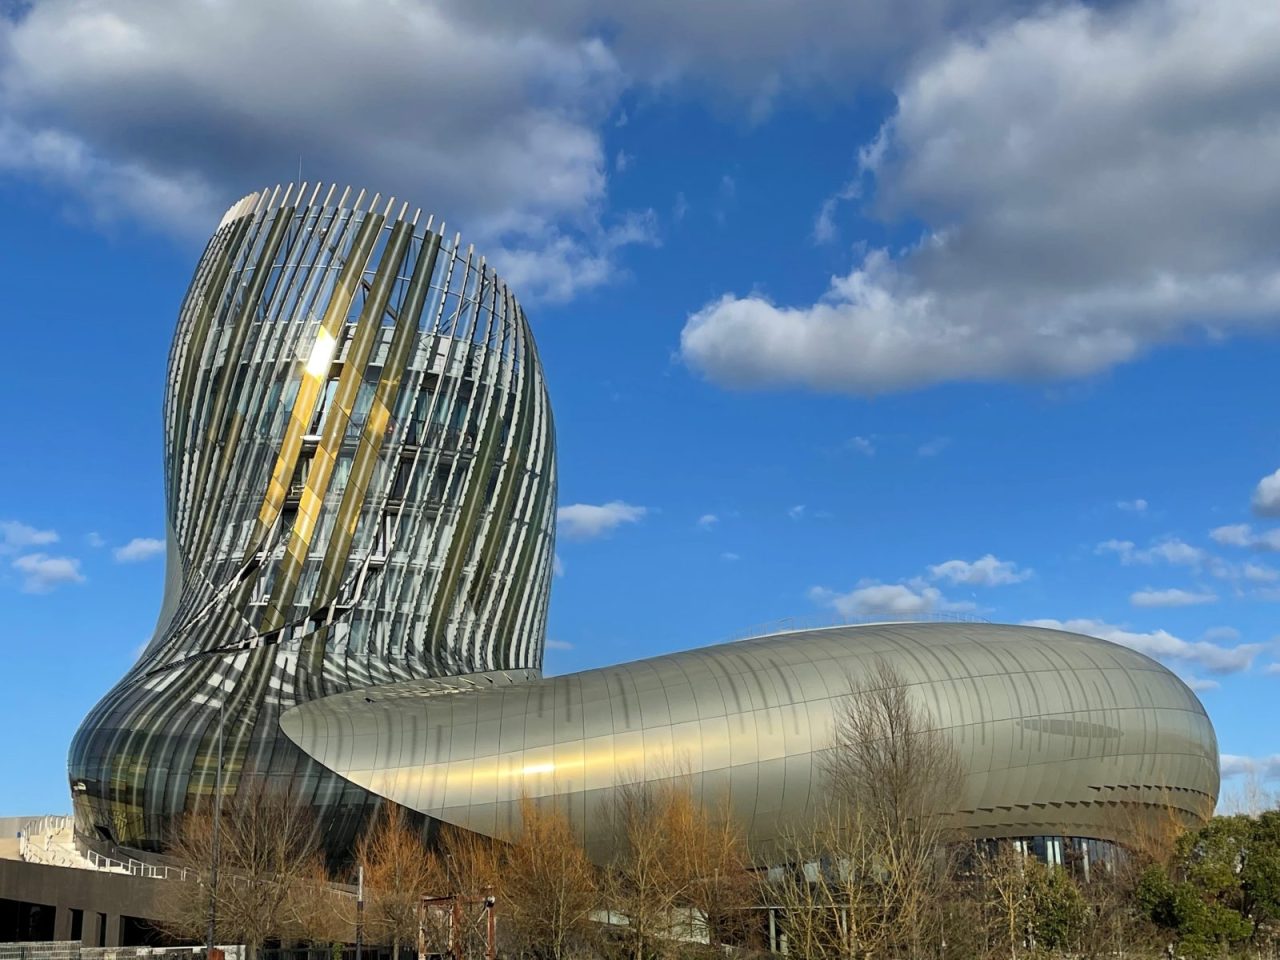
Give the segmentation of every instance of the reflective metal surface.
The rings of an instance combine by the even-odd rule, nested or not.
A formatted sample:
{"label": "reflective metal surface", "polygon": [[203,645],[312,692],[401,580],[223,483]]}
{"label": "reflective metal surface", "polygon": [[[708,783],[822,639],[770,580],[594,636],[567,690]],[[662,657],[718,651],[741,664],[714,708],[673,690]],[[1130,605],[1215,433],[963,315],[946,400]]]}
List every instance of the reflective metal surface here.
{"label": "reflective metal surface", "polygon": [[306,184],[252,194],[231,208],[205,250],[181,310],[172,348],[164,413],[168,543],[167,592],[156,633],[132,671],[91,711],[72,744],[69,765],[78,829],[85,836],[148,849],[160,846],[169,819],[206,801],[214,793],[217,714],[225,704],[224,794],[234,793],[250,777],[276,778],[317,806],[331,851],[344,851],[375,798],[317,766],[279,734],[279,712],[309,699],[420,677],[503,669],[512,680],[536,678],[541,667],[553,549],[555,494],[554,430],[541,368],[524,313],[504,283],[474,251],[404,204]]}
{"label": "reflective metal surface", "polygon": [[368,694],[341,694],[291,709],[280,720],[286,734],[316,760],[366,789],[449,823],[502,838],[517,833],[521,794],[559,805],[568,813],[593,857],[607,858],[616,836],[607,813],[618,785],[685,774],[704,801],[727,796],[758,854],[764,857],[783,831],[804,827],[825,791],[818,754],[830,744],[832,721],[856,680],[880,657],[895,667],[958,750],[967,774],[959,824],[978,836],[1071,836],[1122,840],[1136,817],[1164,817],[1168,806],[1192,821],[1210,814],[1219,788],[1217,744],[1212,727],[1198,698],[1171,672],[1140,653],[1102,640],[1039,628],[983,624],[905,623],[840,627],[768,636],[512,686],[491,675],[398,684]]}

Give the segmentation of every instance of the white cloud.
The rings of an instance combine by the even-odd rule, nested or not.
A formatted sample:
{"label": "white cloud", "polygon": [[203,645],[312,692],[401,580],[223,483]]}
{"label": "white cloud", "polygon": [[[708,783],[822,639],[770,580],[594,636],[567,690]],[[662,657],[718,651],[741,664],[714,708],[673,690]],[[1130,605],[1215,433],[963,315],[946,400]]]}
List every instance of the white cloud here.
{"label": "white cloud", "polygon": [[843,617],[908,617],[929,615],[937,612],[971,610],[974,606],[969,603],[948,601],[936,587],[914,580],[907,583],[888,584],[863,579],[850,592],[840,593],[816,585],[807,592],[811,600],[822,605],[832,607]]}
{"label": "white cloud", "polygon": [[622,501],[612,501],[603,505],[575,504],[559,508],[558,519],[560,529],[568,539],[582,540],[595,538],[606,534],[623,524],[637,522],[647,514],[647,508],[626,503]]}
{"label": "white cloud", "polygon": [[916,453],[921,457],[931,457],[936,456],[944,451],[951,443],[951,439],[947,437],[940,437],[929,441],[919,446]]}
{"label": "white cloud", "polygon": [[696,525],[700,530],[707,531],[711,530],[719,521],[718,516],[712,513],[705,513],[697,519]]}
{"label": "white cloud", "polygon": [[1264,645],[1255,643],[1226,646],[1213,643],[1207,640],[1187,641],[1162,630],[1140,633],[1101,621],[1081,618],[1064,621],[1053,619],[1042,619],[1027,621],[1028,625],[1057,629],[1093,636],[1123,645],[1157,659],[1165,659],[1196,666],[1212,674],[1218,675],[1239,672],[1249,669]]}
{"label": "white cloud", "polygon": [[1280,754],[1275,754],[1265,757],[1254,758],[1245,756],[1222,754],[1220,758],[1220,768],[1223,778],[1229,778],[1252,774],[1265,779],[1280,779]]}
{"label": "white cloud", "polygon": [[1098,9],[1071,2],[1046,6],[1033,17],[1003,19],[987,30],[956,33],[949,44],[918,59],[916,68],[897,88],[897,111],[861,154],[862,176],[875,179],[876,209],[885,217],[928,224],[918,243],[904,251],[872,250],[831,282],[817,302],[781,306],[762,294],[723,295],[690,315],[680,337],[684,361],[719,383],[740,386],[800,384],[818,389],[873,394],[952,381],[1039,380],[1087,375],[1133,359],[1157,345],[1185,340],[1197,333],[1217,337],[1274,327],[1280,319],[1280,270],[1272,255],[1280,194],[1280,72],[1274,68],[1280,40],[1280,6],[1255,0],[1137,0]]}
{"label": "white cloud", "polygon": [[57,542],[59,537],[56,531],[38,529],[17,521],[0,521],[0,554],[13,553],[35,546],[43,546]]}
{"label": "white cloud", "polygon": [[1033,571],[1029,569],[1019,569],[1016,563],[1009,561],[1001,561],[990,553],[972,562],[955,559],[928,567],[931,578],[948,580],[953,583],[977,586],[993,586],[1011,584],[1025,581],[1033,575]]}
{"label": "white cloud", "polygon": [[859,198],[862,193],[860,182],[854,180],[846,184],[824,200],[816,216],[812,232],[812,240],[818,244],[828,243],[838,238],[839,230],[835,220],[835,215],[841,203]]}
{"label": "white cloud", "polygon": [[564,651],[569,651],[574,649],[573,643],[556,639],[547,639],[545,645],[547,650]]}
{"label": "white cloud", "polygon": [[553,556],[553,575],[556,577],[563,577],[565,573],[565,566],[559,554],[558,553]]}
{"label": "white cloud", "polygon": [[1228,626],[1218,626],[1207,629],[1201,638],[1209,641],[1236,640],[1241,636],[1240,631],[1235,628]]}
{"label": "white cloud", "polygon": [[1148,503],[1145,499],[1139,498],[1138,499],[1118,501],[1116,505],[1120,509],[1124,511],[1139,513],[1145,512],[1148,508]]}
{"label": "white cloud", "polygon": [[874,456],[876,449],[875,445],[872,439],[861,436],[856,436],[849,439],[846,443],[846,447],[865,456]]}
{"label": "white cloud", "polygon": [[[231,200],[302,165],[302,177],[338,179],[422,203],[465,228],[502,272],[520,277],[520,297],[560,299],[615,276],[617,249],[628,243],[653,241],[651,216],[640,231],[625,217],[615,226],[603,215],[609,173],[600,130],[629,79],[612,51],[592,27],[558,33],[531,22],[523,29],[502,18],[476,21],[466,5],[369,0],[229,0],[219,3],[141,0],[45,0],[0,24],[0,169],[57,184],[79,194],[94,218],[133,217],[202,237]],[[547,262],[547,278],[528,276],[540,253]]]}
{"label": "white cloud", "polygon": [[1266,517],[1280,517],[1280,468],[1273,473],[1263,478],[1258,482],[1252,498],[1252,509],[1256,515]]}
{"label": "white cloud", "polygon": [[1224,545],[1243,547],[1250,546],[1252,539],[1251,527],[1247,524],[1235,524],[1218,527],[1210,531],[1210,536],[1214,541]]}
{"label": "white cloud", "polygon": [[134,538],[122,547],[116,548],[113,552],[116,561],[122,563],[129,563],[142,561],[163,553],[165,549],[164,541],[153,538]]}
{"label": "white cloud", "polygon": [[95,548],[100,548],[106,545],[106,540],[98,532],[94,531],[87,534],[85,538],[87,544],[91,547]]}
{"label": "white cloud", "polygon": [[1221,684],[1215,680],[1201,678],[1188,674],[1182,677],[1183,680],[1191,690],[1198,692],[1202,692],[1221,688]]}
{"label": "white cloud", "polygon": [[1145,549],[1138,549],[1132,541],[1111,539],[1098,544],[1095,549],[1096,554],[1115,554],[1125,565],[1138,564],[1148,565],[1162,563],[1178,566],[1196,567],[1210,558],[1206,552],[1175,537],[1170,537],[1157,541]]}
{"label": "white cloud", "polygon": [[794,505],[787,510],[787,513],[790,518],[794,520],[798,520],[803,518],[806,512],[806,506],[802,504],[798,505]]}
{"label": "white cloud", "polygon": [[1223,545],[1248,548],[1264,551],[1280,551],[1280,529],[1275,529],[1255,532],[1249,524],[1234,524],[1215,528],[1209,533],[1212,539]]}
{"label": "white cloud", "polygon": [[467,17],[476,31],[503,29],[517,35],[532,31],[566,40],[606,28],[615,53],[625,72],[661,92],[678,84],[698,92],[709,90],[719,101],[727,97],[746,106],[752,119],[762,119],[781,100],[829,91],[846,97],[859,80],[879,77],[953,29],[967,29],[988,17],[1031,6],[1023,0],[897,0],[891,5],[824,0],[810,0],[802,4],[781,4],[768,0],[650,0],[644,3],[584,3],[579,0],[547,0],[533,5],[506,0],[442,0],[451,12]]}
{"label": "white cloud", "polygon": [[730,562],[734,562],[740,560],[740,555],[733,552],[726,551],[721,553],[720,557],[723,561]]}
{"label": "white cloud", "polygon": [[80,560],[73,558],[35,553],[18,557],[11,562],[13,567],[23,575],[21,590],[28,593],[46,593],[63,584],[84,582],[85,578],[80,571]]}
{"label": "white cloud", "polygon": [[1262,564],[1247,562],[1242,566],[1242,574],[1245,579],[1255,582],[1265,583],[1274,582],[1280,579],[1280,571]]}
{"label": "white cloud", "polygon": [[1266,675],[1280,676],[1280,662],[1274,662],[1276,663],[1271,663],[1266,666],[1263,671]]}
{"label": "white cloud", "polygon": [[1210,592],[1195,592],[1174,588],[1160,590],[1148,588],[1133,593],[1130,598],[1131,605],[1138,607],[1174,607],[1195,605],[1216,602],[1218,597]]}

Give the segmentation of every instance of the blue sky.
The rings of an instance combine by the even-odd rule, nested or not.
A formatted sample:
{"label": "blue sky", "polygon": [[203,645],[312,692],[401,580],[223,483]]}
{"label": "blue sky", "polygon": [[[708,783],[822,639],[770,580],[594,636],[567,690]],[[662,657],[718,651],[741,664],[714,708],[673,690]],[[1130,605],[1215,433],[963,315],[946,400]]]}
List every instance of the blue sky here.
{"label": "blue sky", "polygon": [[0,701],[0,815],[66,810],[65,749],[82,716],[128,666],[155,622],[163,579],[160,411],[170,333],[201,244],[228,204],[254,188],[298,176],[357,183],[439,212],[499,264],[533,319],[556,413],[562,509],[546,668],[557,673],[729,639],[776,621],[958,613],[1007,622],[1051,620],[1158,656],[1198,689],[1219,731],[1225,772],[1279,786],[1280,602],[1280,342],[1280,6],[1248,0],[1128,0],[1099,7],[958,0],[611,2],[464,0],[219,0],[47,0],[0,6],[0,248],[9,361],[0,384],[6,450],[0,477],[0,618],[6,694]]}

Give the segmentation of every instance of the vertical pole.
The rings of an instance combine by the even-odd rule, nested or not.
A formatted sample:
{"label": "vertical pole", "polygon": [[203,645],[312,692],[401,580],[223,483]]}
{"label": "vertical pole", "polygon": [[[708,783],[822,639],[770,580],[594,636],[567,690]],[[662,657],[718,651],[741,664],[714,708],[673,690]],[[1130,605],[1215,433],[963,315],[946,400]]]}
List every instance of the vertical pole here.
{"label": "vertical pole", "polygon": [[492,895],[487,898],[487,947],[486,956],[487,960],[496,960],[496,918],[495,914],[496,900]]}
{"label": "vertical pole", "polygon": [[216,904],[220,850],[220,833],[222,786],[224,717],[225,713],[225,697],[220,690],[218,721],[216,740],[217,754],[215,772],[215,789],[212,838],[209,913],[207,940],[207,947],[210,957],[215,946],[216,924]]}
{"label": "vertical pole", "polygon": [[[365,869],[363,865],[356,868],[356,960],[360,960],[361,947],[365,947]],[[393,960],[399,960],[399,956],[391,958]]]}

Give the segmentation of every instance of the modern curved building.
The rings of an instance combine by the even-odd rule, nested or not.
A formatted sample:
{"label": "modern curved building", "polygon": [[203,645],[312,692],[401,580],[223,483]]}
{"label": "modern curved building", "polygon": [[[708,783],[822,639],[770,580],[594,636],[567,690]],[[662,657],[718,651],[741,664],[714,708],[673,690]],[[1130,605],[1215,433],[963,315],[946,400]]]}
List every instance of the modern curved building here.
{"label": "modern curved building", "polygon": [[541,676],[556,504],[554,434],[548,396],[526,316],[485,260],[404,205],[304,186],[251,194],[229,211],[206,249],[179,316],[164,407],[168,558],[165,600],[155,635],[134,667],[88,715],[72,744],[69,765],[78,834],[85,840],[159,850],[175,817],[259,780],[285,787],[317,811],[328,853],[341,859],[382,797],[438,820],[499,838],[516,833],[522,795],[563,808],[593,856],[606,859],[615,841],[607,813],[619,787],[680,774],[706,800],[727,798],[759,857],[818,812],[834,719],[859,679],[880,659],[895,668],[956,747],[967,774],[959,825],[975,837],[1125,842],[1124,824],[1171,809],[1192,822],[1210,815],[1219,788],[1216,740],[1204,708],[1182,681],[1148,657],[1102,640],[1038,628],[969,623],[880,624],[783,633],[548,679]]}
{"label": "modern curved building", "polygon": [[556,804],[568,814],[593,858],[607,859],[617,838],[610,812],[619,787],[680,775],[706,801],[727,798],[755,853],[767,859],[773,843],[817,815],[826,792],[821,754],[832,744],[833,721],[860,678],[881,660],[894,668],[955,747],[966,775],[957,827],[974,837],[1050,838],[1119,841],[1142,817],[1167,818],[1169,808],[1191,823],[1211,814],[1219,786],[1217,744],[1210,721],[1195,694],[1171,672],[1138,652],[1103,640],[1041,628],[971,623],[892,623],[783,633],[511,686],[492,674],[397,684],[369,696],[342,694],[288,710],[280,723],[290,738],[319,762],[366,789],[440,820],[501,839],[518,836],[521,796]]}
{"label": "modern curved building", "polygon": [[71,744],[69,767],[78,832],[84,837],[148,850],[162,846],[170,820],[213,794],[221,713],[224,796],[256,776],[285,782],[318,808],[331,851],[346,848],[376,799],[305,757],[278,730],[281,711],[319,697],[417,678],[497,670],[512,681],[540,676],[552,561],[556,491],[553,423],[540,365],[524,311],[483,258],[406,205],[324,187],[255,192],[232,207],[209,242],[182,306],[172,347],[164,411],[168,549],[165,598],[156,632],[135,666],[90,713]]}

